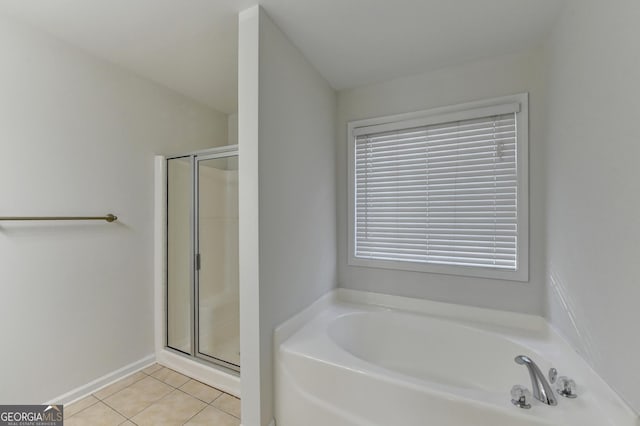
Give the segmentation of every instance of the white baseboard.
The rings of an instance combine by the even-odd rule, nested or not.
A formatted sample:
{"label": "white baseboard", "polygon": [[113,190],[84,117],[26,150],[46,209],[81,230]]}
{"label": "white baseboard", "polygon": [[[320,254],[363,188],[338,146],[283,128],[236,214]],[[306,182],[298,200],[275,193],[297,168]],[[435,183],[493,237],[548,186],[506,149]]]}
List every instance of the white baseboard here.
{"label": "white baseboard", "polygon": [[154,363],[156,355],[152,354],[141,359],[105,375],[101,377],[44,403],[45,405],[56,404],[69,404],[87,396],[109,385]]}
{"label": "white baseboard", "polygon": [[[272,419],[269,424],[268,426],[274,426],[276,425],[275,420],[276,419]],[[240,422],[240,426],[243,426],[242,422],[241,424]]]}
{"label": "white baseboard", "polygon": [[219,369],[215,367],[175,353],[166,349],[163,349],[157,352],[157,362],[176,371],[235,396],[240,398],[240,377]]}

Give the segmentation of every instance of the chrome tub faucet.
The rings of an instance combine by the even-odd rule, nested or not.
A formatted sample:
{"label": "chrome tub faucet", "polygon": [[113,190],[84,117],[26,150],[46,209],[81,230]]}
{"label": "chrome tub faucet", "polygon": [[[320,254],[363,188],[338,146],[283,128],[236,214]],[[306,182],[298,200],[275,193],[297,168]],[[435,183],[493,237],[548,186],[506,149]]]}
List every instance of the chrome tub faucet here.
{"label": "chrome tub faucet", "polygon": [[550,385],[538,366],[532,359],[524,355],[515,356],[515,362],[520,365],[524,365],[527,367],[532,383],[532,392],[534,397],[545,404],[554,406],[557,405],[557,400]]}

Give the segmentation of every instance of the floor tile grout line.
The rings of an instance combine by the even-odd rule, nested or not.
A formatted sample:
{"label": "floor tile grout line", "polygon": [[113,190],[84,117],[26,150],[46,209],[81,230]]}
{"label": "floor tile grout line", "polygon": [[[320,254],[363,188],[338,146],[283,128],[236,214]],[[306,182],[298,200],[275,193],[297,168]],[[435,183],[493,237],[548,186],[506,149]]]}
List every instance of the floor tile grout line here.
{"label": "floor tile grout line", "polygon": [[232,417],[236,419],[241,420],[241,418],[236,416],[233,414],[219,407],[217,407],[211,404],[209,404],[209,406],[219,411]]}
{"label": "floor tile grout line", "polygon": [[[212,404],[210,403],[214,401],[208,402],[205,400],[201,399],[198,397],[194,395],[189,394],[188,392],[182,391],[184,392],[188,395],[206,404],[206,405],[210,405]],[[216,396],[216,398],[214,400],[218,398]],[[180,388],[179,390],[181,390]]]}
{"label": "floor tile grout line", "polygon": [[102,402],[107,406],[122,416],[126,419],[125,421],[126,423],[126,420],[130,420],[130,418],[126,415],[110,405],[106,402],[104,401],[100,401]]}
{"label": "floor tile grout line", "polygon": [[126,419],[121,423],[125,423],[128,419],[129,421],[128,417],[116,410],[112,407],[103,401],[101,401],[102,403],[116,413]]}
{"label": "floor tile grout line", "polygon": [[206,405],[210,405],[210,403],[208,403],[205,401],[185,391],[180,388],[176,388],[176,390],[177,390],[192,398],[193,398],[205,404]]}
{"label": "floor tile grout line", "polygon": [[79,411],[73,414],[69,415],[68,419],[95,405],[100,402],[102,402],[100,399],[91,394],[86,397],[81,399],[81,400],[86,398],[90,396],[94,397],[97,400],[86,407]]}
{"label": "floor tile grout line", "polygon": [[225,394],[223,391],[222,393],[212,400],[209,404],[210,405],[217,400],[223,395]]}
{"label": "floor tile grout line", "polygon": [[[198,380],[190,377],[190,381],[193,381],[197,383],[212,389],[222,394],[228,393],[220,389]],[[220,397],[220,395],[218,395],[214,400]],[[185,385],[189,382],[187,382],[181,386],[181,387]],[[185,376],[188,377],[190,376]],[[202,401],[205,402],[207,401]],[[206,403],[209,404],[211,403]]]}
{"label": "floor tile grout line", "polygon": [[238,417],[234,414],[220,407],[218,407],[211,405],[212,407],[217,409],[222,412],[231,416],[237,419],[240,419],[240,417]]}
{"label": "floor tile grout line", "polygon": [[225,392],[222,392],[219,396],[214,399],[211,403],[208,404],[215,408],[216,408],[223,412],[228,414],[235,418],[240,419],[240,417],[237,417],[235,414],[231,413],[220,407],[214,406],[213,403],[224,395],[227,395],[233,398],[240,399],[232,395]]}
{"label": "floor tile grout line", "polygon": [[162,369],[166,369],[181,375],[187,378],[188,380],[177,387],[170,384],[152,375],[153,373],[150,376],[168,385],[177,389],[185,384],[190,380],[196,380],[175,370],[171,369],[167,367],[161,366],[161,368],[153,372],[155,373],[160,370]]}
{"label": "floor tile grout line", "polygon": [[184,422],[181,424],[184,425],[190,421],[196,416],[199,414],[208,407],[208,404],[205,403],[205,406],[192,416]]}

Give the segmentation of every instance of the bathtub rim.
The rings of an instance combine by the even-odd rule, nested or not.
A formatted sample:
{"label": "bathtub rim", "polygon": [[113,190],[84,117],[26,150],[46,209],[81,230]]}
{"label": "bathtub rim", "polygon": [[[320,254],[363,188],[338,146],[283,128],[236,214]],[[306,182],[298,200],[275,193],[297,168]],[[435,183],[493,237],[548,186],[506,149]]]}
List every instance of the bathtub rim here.
{"label": "bathtub rim", "polygon": [[429,300],[342,288],[336,288],[326,293],[306,308],[283,322],[274,330],[274,348],[277,348],[285,341],[325,309],[335,303],[345,303],[371,306],[436,317],[449,320],[468,321],[502,327],[508,322],[508,327],[531,331],[542,331],[546,329],[550,329],[559,334],[557,330],[543,317],[529,314],[441,302]]}

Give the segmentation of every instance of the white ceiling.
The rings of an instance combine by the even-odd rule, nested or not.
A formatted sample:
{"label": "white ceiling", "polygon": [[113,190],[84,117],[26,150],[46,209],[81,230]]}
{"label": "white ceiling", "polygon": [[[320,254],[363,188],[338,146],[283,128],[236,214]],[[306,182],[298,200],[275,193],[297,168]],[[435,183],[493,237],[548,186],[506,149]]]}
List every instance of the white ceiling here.
{"label": "white ceiling", "polygon": [[424,72],[483,58],[519,51],[537,45],[551,28],[564,3],[559,0],[262,0],[262,4],[274,20],[305,54],[323,76],[337,89],[350,88],[391,78]]}
{"label": "white ceiling", "polygon": [[235,112],[237,108],[237,15],[239,11],[256,3],[255,0],[0,0],[0,9],[4,9],[9,14],[95,55],[109,60],[225,113]]}
{"label": "white ceiling", "polygon": [[[551,27],[563,4],[563,0],[259,0],[267,12],[335,89],[343,89],[529,48],[540,42]],[[250,0],[0,0],[1,10],[95,55],[111,61],[223,112],[230,113],[237,111],[237,13],[259,1]]]}

